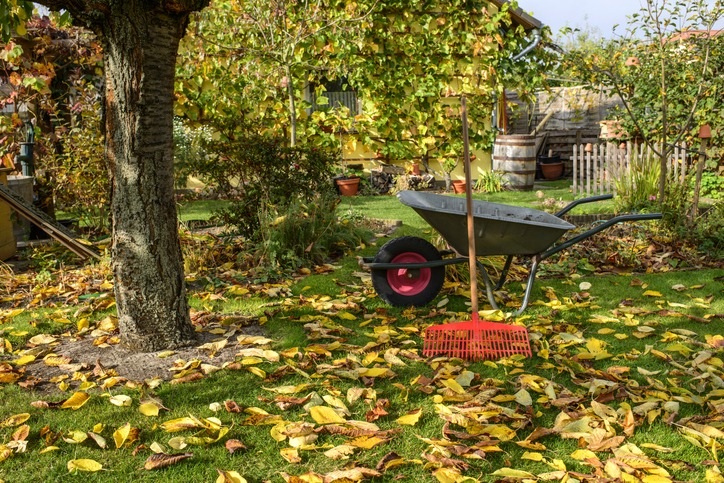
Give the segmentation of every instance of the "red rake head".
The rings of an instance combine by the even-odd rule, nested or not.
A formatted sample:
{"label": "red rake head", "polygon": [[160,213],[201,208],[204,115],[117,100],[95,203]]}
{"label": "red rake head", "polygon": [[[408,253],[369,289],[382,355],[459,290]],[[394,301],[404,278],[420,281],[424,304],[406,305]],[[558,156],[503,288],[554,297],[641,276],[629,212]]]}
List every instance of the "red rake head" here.
{"label": "red rake head", "polygon": [[521,354],[531,358],[532,354],[527,329],[523,327],[485,321],[477,321],[475,316],[473,321],[452,323],[428,327],[425,331],[425,336],[423,348],[423,356],[444,356],[455,357],[470,360],[495,360],[517,354]]}

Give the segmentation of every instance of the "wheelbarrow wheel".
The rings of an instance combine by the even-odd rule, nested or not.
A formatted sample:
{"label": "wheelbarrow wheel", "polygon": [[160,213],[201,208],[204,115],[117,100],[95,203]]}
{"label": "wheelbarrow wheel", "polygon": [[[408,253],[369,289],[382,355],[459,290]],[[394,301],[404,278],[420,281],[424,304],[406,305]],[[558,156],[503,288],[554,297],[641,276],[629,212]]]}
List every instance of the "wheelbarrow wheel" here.
{"label": "wheelbarrow wheel", "polygon": [[[424,306],[435,298],[441,289],[444,282],[445,272],[444,266],[429,268],[405,268],[381,270],[372,270],[371,276],[374,289],[382,300],[393,306]],[[412,265],[441,259],[439,252],[434,246],[425,240],[417,237],[406,236],[393,239],[386,243],[378,252],[374,259],[374,263],[408,263]]]}

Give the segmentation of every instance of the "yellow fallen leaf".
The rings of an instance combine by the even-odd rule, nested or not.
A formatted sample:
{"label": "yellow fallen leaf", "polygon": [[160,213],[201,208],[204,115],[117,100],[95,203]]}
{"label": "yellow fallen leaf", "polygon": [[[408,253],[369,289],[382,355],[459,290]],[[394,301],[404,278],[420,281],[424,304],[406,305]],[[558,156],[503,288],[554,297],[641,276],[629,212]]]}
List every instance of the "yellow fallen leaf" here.
{"label": "yellow fallen leaf", "polygon": [[62,403],[61,408],[66,409],[71,408],[69,409],[78,410],[90,399],[90,395],[84,392],[75,392],[71,397]]}
{"label": "yellow fallen leaf", "polygon": [[157,404],[146,402],[148,403],[142,403],[139,407],[139,412],[144,415],[150,417],[155,417],[159,415],[159,408]]}
{"label": "yellow fallen leaf", "polygon": [[571,455],[572,458],[581,461],[588,459],[593,459],[597,460],[598,458],[594,452],[586,449],[581,449],[574,451]]}
{"label": "yellow fallen leaf", "polygon": [[34,336],[28,340],[28,343],[35,345],[43,345],[50,344],[56,341],[57,339],[56,337],[46,334],[40,334],[35,336]]}
{"label": "yellow fallen leaf", "polygon": [[532,398],[526,389],[520,389],[515,395],[515,401],[519,404],[527,407],[532,405]]}
{"label": "yellow fallen leaf", "polygon": [[350,445],[363,449],[370,449],[377,445],[389,440],[382,438],[373,435],[371,436],[362,436],[355,439],[349,442]]}
{"label": "yellow fallen leaf", "polygon": [[246,367],[246,370],[251,373],[263,379],[267,376],[266,372],[261,369],[257,368],[258,367],[248,366],[250,367]]}
{"label": "yellow fallen leaf", "polygon": [[129,436],[131,431],[131,427],[130,423],[126,423],[126,424],[117,429],[113,434],[114,441],[116,446],[116,448],[120,448],[127,440]]}
{"label": "yellow fallen leaf", "polygon": [[403,425],[409,425],[414,426],[419,420],[422,414],[422,409],[416,409],[409,412],[405,415],[401,417],[396,420],[397,423]]}
{"label": "yellow fallen leaf", "polygon": [[465,390],[456,380],[452,379],[444,379],[441,383],[450,389],[457,394],[465,394]]}
{"label": "yellow fallen leaf", "polygon": [[526,451],[521,457],[521,459],[529,460],[534,461],[540,462],[543,461],[543,456],[541,453],[535,452],[528,452]]}
{"label": "yellow fallen leaf", "polygon": [[364,377],[372,378],[379,377],[390,377],[395,374],[387,368],[370,368],[368,369],[361,370],[359,374]]}
{"label": "yellow fallen leaf", "polygon": [[4,445],[0,444],[0,463],[8,459],[13,453],[12,449],[11,449]]}
{"label": "yellow fallen leaf", "polygon": [[310,414],[314,421],[320,424],[334,424],[344,423],[347,421],[339,415],[335,410],[329,407],[325,406],[313,406],[310,410]]}
{"label": "yellow fallen leaf", "polygon": [[17,366],[21,366],[26,365],[35,361],[36,357],[33,355],[24,355],[13,361],[13,363]]}
{"label": "yellow fallen leaf", "polygon": [[130,396],[124,395],[120,394],[122,395],[116,395],[109,398],[109,402],[114,405],[121,407],[123,407],[130,406],[132,402],[132,398]]}
{"label": "yellow fallen leaf", "polygon": [[[38,454],[43,454],[59,450],[60,448],[56,446],[48,446],[39,451]],[[2,461],[1,458],[0,461]]]}
{"label": "yellow fallen leaf", "polygon": [[219,475],[215,483],[247,483],[247,480],[242,477],[238,472],[234,471],[225,471],[217,469]]}
{"label": "yellow fallen leaf", "polygon": [[17,426],[27,421],[30,417],[30,413],[23,413],[11,416],[0,422],[0,427],[4,427],[4,428]]}
{"label": "yellow fallen leaf", "polygon": [[662,295],[660,292],[651,290],[646,290],[643,294],[644,296],[655,297],[662,297]]}
{"label": "yellow fallen leaf", "polygon": [[492,473],[493,476],[501,476],[511,478],[521,478],[519,479],[527,478],[536,479],[535,475],[526,471],[518,470],[511,468],[505,467],[497,470]]}
{"label": "yellow fallen leaf", "polygon": [[95,472],[99,471],[103,469],[102,465],[96,461],[91,459],[76,459],[68,461],[67,466],[69,472],[81,471],[90,472]]}

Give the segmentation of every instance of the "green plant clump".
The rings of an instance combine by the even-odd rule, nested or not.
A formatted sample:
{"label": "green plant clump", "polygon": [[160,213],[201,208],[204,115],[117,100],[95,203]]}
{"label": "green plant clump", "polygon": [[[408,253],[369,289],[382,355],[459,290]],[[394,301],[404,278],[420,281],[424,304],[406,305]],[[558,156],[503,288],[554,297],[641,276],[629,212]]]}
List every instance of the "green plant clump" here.
{"label": "green plant clump", "polygon": [[498,193],[504,190],[504,178],[502,173],[491,171],[488,171],[481,173],[475,185],[475,190],[486,193]]}
{"label": "green plant clump", "polygon": [[278,207],[261,208],[260,219],[259,241],[255,243],[254,260],[259,264],[273,269],[280,268],[296,269],[311,264],[321,264],[331,257],[339,256],[361,244],[366,231],[347,220],[338,218],[335,209],[340,199],[327,192],[314,197],[310,202],[294,201],[287,205],[281,213]]}
{"label": "green plant clump", "polygon": [[701,251],[708,252],[713,255],[718,253],[724,255],[724,202],[719,202],[708,209],[702,210],[695,215],[692,212],[691,199],[688,184],[669,183],[666,198],[662,211],[664,216],[663,220],[664,226],[672,232],[679,239],[689,241],[698,246]]}
{"label": "green plant clump", "polygon": [[[710,171],[702,173],[700,196],[706,198],[718,200],[724,200],[724,176]],[[693,191],[694,181],[694,177],[690,181],[690,185]]]}
{"label": "green plant clump", "polygon": [[618,212],[630,212],[645,211],[654,208],[657,197],[660,172],[660,165],[657,159],[649,152],[643,155],[634,152],[631,157],[630,169],[622,169],[615,175],[616,195],[616,208]]}
{"label": "green plant clump", "polygon": [[196,161],[194,173],[202,177],[217,194],[230,200],[232,204],[219,212],[219,219],[251,241],[259,241],[261,237],[260,228],[262,207],[272,207],[280,213],[286,213],[286,209],[296,203],[309,203],[321,194],[331,193],[333,188],[330,177],[336,159],[331,152],[307,146],[287,147],[283,138],[252,134],[241,138],[219,141],[205,146],[209,156]]}

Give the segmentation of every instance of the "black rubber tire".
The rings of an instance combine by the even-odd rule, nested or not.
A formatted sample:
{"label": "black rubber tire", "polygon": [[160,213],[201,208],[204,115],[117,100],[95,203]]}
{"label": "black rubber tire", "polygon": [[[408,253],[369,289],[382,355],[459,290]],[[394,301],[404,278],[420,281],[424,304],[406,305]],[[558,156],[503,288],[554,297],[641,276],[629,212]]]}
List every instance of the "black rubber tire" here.
{"label": "black rubber tire", "polygon": [[[371,276],[374,289],[381,299],[393,306],[405,307],[410,306],[420,307],[426,305],[435,298],[442,288],[445,277],[445,266],[422,269],[429,270],[429,281],[420,292],[410,295],[398,292],[390,283],[388,279],[388,270],[372,270]],[[394,238],[381,247],[374,259],[374,263],[390,263],[397,257],[406,253],[413,253],[422,257],[426,261],[440,260],[441,256],[437,249],[427,241],[421,238],[409,236]]]}

